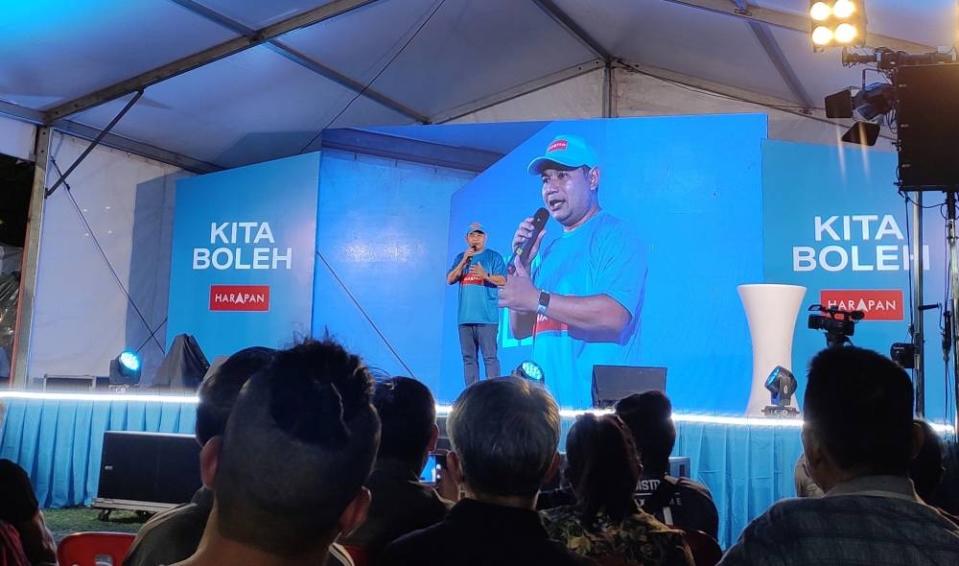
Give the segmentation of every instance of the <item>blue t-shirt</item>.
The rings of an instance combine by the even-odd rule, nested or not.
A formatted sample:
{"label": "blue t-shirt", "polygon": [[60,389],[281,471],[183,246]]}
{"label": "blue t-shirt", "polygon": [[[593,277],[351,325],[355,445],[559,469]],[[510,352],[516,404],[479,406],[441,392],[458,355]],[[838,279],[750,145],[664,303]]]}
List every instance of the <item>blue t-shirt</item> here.
{"label": "blue t-shirt", "polygon": [[[506,266],[501,254],[487,248],[472,257],[469,265],[460,281],[459,292],[458,324],[498,324],[498,290],[497,286],[469,273],[469,269],[474,265],[480,264],[489,275],[506,276]],[[449,269],[452,270],[462,260],[464,253],[458,253]]]}
{"label": "blue t-shirt", "polygon": [[643,302],[647,269],[645,246],[620,219],[601,211],[584,224],[549,243],[533,260],[532,275],[535,285],[545,291],[562,295],[577,296],[606,295],[622,305],[631,315],[630,321],[618,338],[593,336],[542,315],[536,317],[532,358],[544,369],[546,385],[561,407],[586,408],[592,406],[591,389],[593,365],[638,365],[640,326],[639,321]]}

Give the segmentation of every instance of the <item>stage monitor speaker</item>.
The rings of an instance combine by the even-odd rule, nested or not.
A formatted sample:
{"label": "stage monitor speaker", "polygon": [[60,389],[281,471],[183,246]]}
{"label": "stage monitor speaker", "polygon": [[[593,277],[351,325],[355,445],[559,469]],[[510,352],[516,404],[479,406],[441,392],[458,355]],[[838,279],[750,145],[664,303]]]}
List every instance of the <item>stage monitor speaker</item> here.
{"label": "stage monitor speaker", "polygon": [[150,511],[160,511],[189,501],[201,484],[199,461],[200,447],[193,435],[133,432],[109,431],[104,434],[98,493],[93,506],[99,508]]}
{"label": "stage monitor speaker", "polygon": [[902,187],[908,190],[940,190],[946,187],[959,187],[959,64],[901,66],[896,73],[896,90],[899,104],[897,113],[899,152],[899,176]]}
{"label": "stage monitor speaker", "polygon": [[621,399],[635,393],[641,393],[653,390],[665,392],[666,378],[666,367],[644,367],[601,365],[595,365],[593,369],[592,384],[592,392],[593,406],[597,408],[607,408],[612,406]]}

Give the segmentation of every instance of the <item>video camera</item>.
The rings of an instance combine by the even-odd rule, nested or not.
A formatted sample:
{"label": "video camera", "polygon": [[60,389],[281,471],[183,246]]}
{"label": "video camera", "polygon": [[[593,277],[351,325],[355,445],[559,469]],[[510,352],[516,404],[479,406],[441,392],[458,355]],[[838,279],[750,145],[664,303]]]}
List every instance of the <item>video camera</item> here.
{"label": "video camera", "polygon": [[818,304],[813,304],[808,310],[823,314],[810,314],[808,320],[808,329],[826,331],[827,347],[840,347],[850,342],[849,337],[854,335],[855,323],[863,319],[866,314],[862,311],[850,311],[842,310],[836,307],[828,307]]}

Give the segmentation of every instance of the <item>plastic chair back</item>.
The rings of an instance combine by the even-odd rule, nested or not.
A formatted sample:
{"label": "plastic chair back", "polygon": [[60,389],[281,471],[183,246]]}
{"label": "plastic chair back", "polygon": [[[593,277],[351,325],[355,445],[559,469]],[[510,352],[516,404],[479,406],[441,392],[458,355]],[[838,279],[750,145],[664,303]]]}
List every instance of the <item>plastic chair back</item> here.
{"label": "plastic chair back", "polygon": [[57,557],[60,566],[97,566],[98,562],[103,563],[103,557],[108,558],[114,566],[120,566],[136,535],[129,533],[105,532],[82,532],[68,535],[59,543],[57,550]]}
{"label": "plastic chair back", "polygon": [[723,554],[722,550],[718,542],[711,536],[701,531],[695,530],[686,530],[683,534],[685,540],[691,551],[696,566],[715,566],[720,560]]}

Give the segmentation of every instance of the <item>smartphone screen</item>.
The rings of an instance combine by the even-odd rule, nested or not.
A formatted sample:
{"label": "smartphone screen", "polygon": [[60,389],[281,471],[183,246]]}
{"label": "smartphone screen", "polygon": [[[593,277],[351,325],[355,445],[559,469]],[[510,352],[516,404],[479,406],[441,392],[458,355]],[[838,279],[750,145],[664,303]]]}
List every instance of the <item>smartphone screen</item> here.
{"label": "smartphone screen", "polygon": [[428,457],[419,478],[422,483],[435,484],[437,480],[437,472],[438,464],[436,455],[431,453]]}

